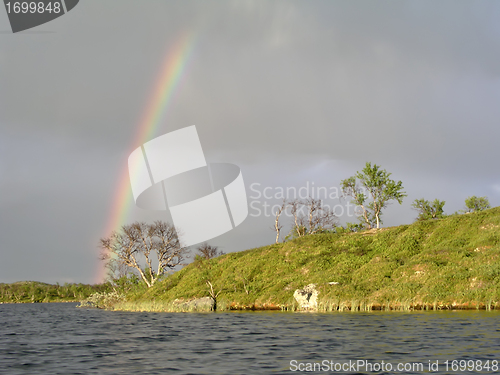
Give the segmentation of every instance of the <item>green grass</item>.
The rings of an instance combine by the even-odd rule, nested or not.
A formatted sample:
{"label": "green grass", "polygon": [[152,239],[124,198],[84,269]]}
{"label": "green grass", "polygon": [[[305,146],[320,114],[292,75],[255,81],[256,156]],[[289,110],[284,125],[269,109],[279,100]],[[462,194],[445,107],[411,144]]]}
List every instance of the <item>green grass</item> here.
{"label": "green grass", "polygon": [[0,303],[27,303],[50,302],[74,302],[82,300],[97,292],[110,290],[110,286],[105,284],[92,285],[82,284],[74,284],[54,285],[40,282],[28,281],[23,281],[9,284],[0,283]]}
{"label": "green grass", "polygon": [[[152,288],[129,293],[126,297],[127,301],[116,305],[116,309],[147,311],[147,306],[154,303],[154,311],[167,311],[175,299],[187,300],[210,295],[206,280],[213,284],[215,293],[220,291],[217,301],[218,310],[271,308],[294,311],[298,308],[293,297],[294,290],[314,282],[319,292],[319,311],[349,310],[364,311],[374,309],[391,309],[500,308],[500,207],[481,212],[454,216],[443,219],[418,222],[414,224],[355,233],[330,233],[305,236],[289,242],[224,255],[211,260],[199,260],[159,282]],[[338,285],[328,285],[336,281]]]}

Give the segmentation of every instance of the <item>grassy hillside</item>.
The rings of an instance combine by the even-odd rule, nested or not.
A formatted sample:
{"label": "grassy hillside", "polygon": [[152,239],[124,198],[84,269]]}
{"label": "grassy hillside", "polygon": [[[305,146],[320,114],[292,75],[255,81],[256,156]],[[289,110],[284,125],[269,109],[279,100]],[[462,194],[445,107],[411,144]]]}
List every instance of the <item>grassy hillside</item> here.
{"label": "grassy hillside", "polygon": [[24,303],[47,302],[75,302],[86,298],[98,291],[107,291],[110,285],[97,285],[75,284],[54,285],[45,283],[30,281],[23,281],[9,284],[0,283],[0,303]]}
{"label": "grassy hillside", "polygon": [[210,260],[197,261],[163,280],[150,289],[127,294],[127,301],[116,304],[114,309],[139,310],[175,310],[171,302],[177,299],[183,300],[210,295],[207,279],[212,284],[215,293],[220,292],[217,299],[218,309],[259,308],[296,309],[293,294],[295,290],[313,282],[319,291],[319,309],[323,311],[357,309],[463,308],[500,308],[500,206],[483,212],[452,216],[444,219],[419,222],[413,224],[356,233],[311,235],[285,243],[229,254]]}

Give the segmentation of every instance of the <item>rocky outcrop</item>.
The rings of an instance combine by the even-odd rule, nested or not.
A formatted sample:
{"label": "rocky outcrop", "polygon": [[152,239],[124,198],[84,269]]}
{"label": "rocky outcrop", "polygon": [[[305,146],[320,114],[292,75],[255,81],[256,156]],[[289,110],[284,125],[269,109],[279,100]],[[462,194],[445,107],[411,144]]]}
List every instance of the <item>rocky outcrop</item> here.
{"label": "rocky outcrop", "polygon": [[319,293],[316,289],[316,284],[310,284],[301,289],[297,289],[294,293],[294,297],[298,304],[301,310],[317,311],[318,307],[318,297]]}

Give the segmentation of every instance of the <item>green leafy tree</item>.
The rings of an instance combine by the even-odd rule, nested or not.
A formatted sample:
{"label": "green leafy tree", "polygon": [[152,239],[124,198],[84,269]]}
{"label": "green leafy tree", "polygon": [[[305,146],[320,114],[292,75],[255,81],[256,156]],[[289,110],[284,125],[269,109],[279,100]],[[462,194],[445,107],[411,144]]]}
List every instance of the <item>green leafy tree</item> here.
{"label": "green leafy tree", "polygon": [[418,211],[419,211],[419,215],[416,219],[420,221],[424,220],[433,219],[444,218],[445,216],[443,208],[445,204],[445,201],[441,201],[436,198],[433,202],[423,199],[417,199],[413,202],[412,207]]}
{"label": "green leafy tree", "polygon": [[403,198],[407,196],[403,189],[402,182],[390,179],[391,174],[377,165],[367,162],[364,169],[360,172],[359,171],[353,176],[341,181],[341,188],[344,196],[349,196],[353,198],[352,203],[361,207],[363,213],[360,219],[370,230],[373,226],[380,229],[382,210],[387,207],[391,200],[395,200],[401,205]]}
{"label": "green leafy tree", "polygon": [[468,213],[473,212],[482,211],[491,207],[489,201],[487,197],[482,197],[470,196],[472,197],[468,197],[465,201],[466,210],[464,212]]}

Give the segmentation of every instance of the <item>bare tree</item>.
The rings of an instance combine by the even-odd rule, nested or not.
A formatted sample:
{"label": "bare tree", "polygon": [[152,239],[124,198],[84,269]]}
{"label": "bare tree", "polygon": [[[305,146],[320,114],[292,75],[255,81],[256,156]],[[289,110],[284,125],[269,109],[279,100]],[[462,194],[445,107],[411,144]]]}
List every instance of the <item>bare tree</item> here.
{"label": "bare tree", "polygon": [[291,201],[290,200],[289,204],[294,221],[293,229],[292,227],[291,232],[292,237],[300,237],[305,235],[306,233],[304,225],[304,217],[301,213],[302,207],[305,203],[298,199],[295,199]]}
{"label": "bare tree", "polygon": [[213,284],[208,280],[206,280],[206,283],[209,288],[209,292],[211,297],[212,297],[215,302],[217,298],[220,293],[221,293],[222,289],[221,289],[216,293],[214,290]]}
{"label": "bare tree", "polygon": [[213,311],[216,311],[217,309],[217,299],[219,295],[222,291],[220,288],[218,292],[215,292],[213,284],[208,280],[206,280],[206,285],[207,285],[210,296],[212,298],[213,302]]}
{"label": "bare tree", "polygon": [[[183,261],[187,255],[188,249],[182,246],[180,242],[174,226],[168,223],[156,221],[152,224],[149,224],[137,222],[130,225],[123,225],[120,232],[113,232],[110,237],[101,239],[100,246],[102,250],[101,259],[107,262],[108,269],[110,270],[125,266],[138,272],[141,278],[145,283],[149,287],[153,286],[156,281],[169,270],[179,265],[184,265]],[[154,269],[153,259],[156,254],[156,258],[154,261],[157,265],[156,272]],[[145,263],[144,268],[140,263]]]}
{"label": "bare tree", "polygon": [[283,199],[282,205],[277,209],[275,216],[275,220],[274,227],[273,227],[276,232],[276,238],[275,242],[278,243],[279,241],[280,233],[283,226],[279,221],[279,219],[284,209],[286,209],[287,202],[286,199]]}
{"label": "bare tree", "polygon": [[289,203],[294,220],[293,227],[290,234],[293,237],[301,237],[306,235],[313,234],[326,230],[332,229],[337,226],[337,219],[333,211],[328,207],[323,206],[322,200],[309,197],[307,200],[303,201],[296,199]]}
{"label": "bare tree", "polygon": [[198,255],[208,260],[216,257],[222,255],[226,254],[222,251],[218,251],[218,247],[210,245],[206,242],[203,242],[197,249]]}
{"label": "bare tree", "polygon": [[335,215],[332,210],[328,207],[324,207],[321,200],[317,199],[310,198],[306,200],[305,204],[308,209],[307,226],[307,234],[314,234],[319,232],[325,230],[333,229],[337,224],[337,220]]}
{"label": "bare tree", "polygon": [[129,267],[122,262],[118,259],[112,256],[106,251],[102,251],[100,255],[100,260],[105,261],[105,267],[107,270],[107,276],[106,281],[110,282],[111,284],[115,284],[117,280],[124,278],[129,276]]}

